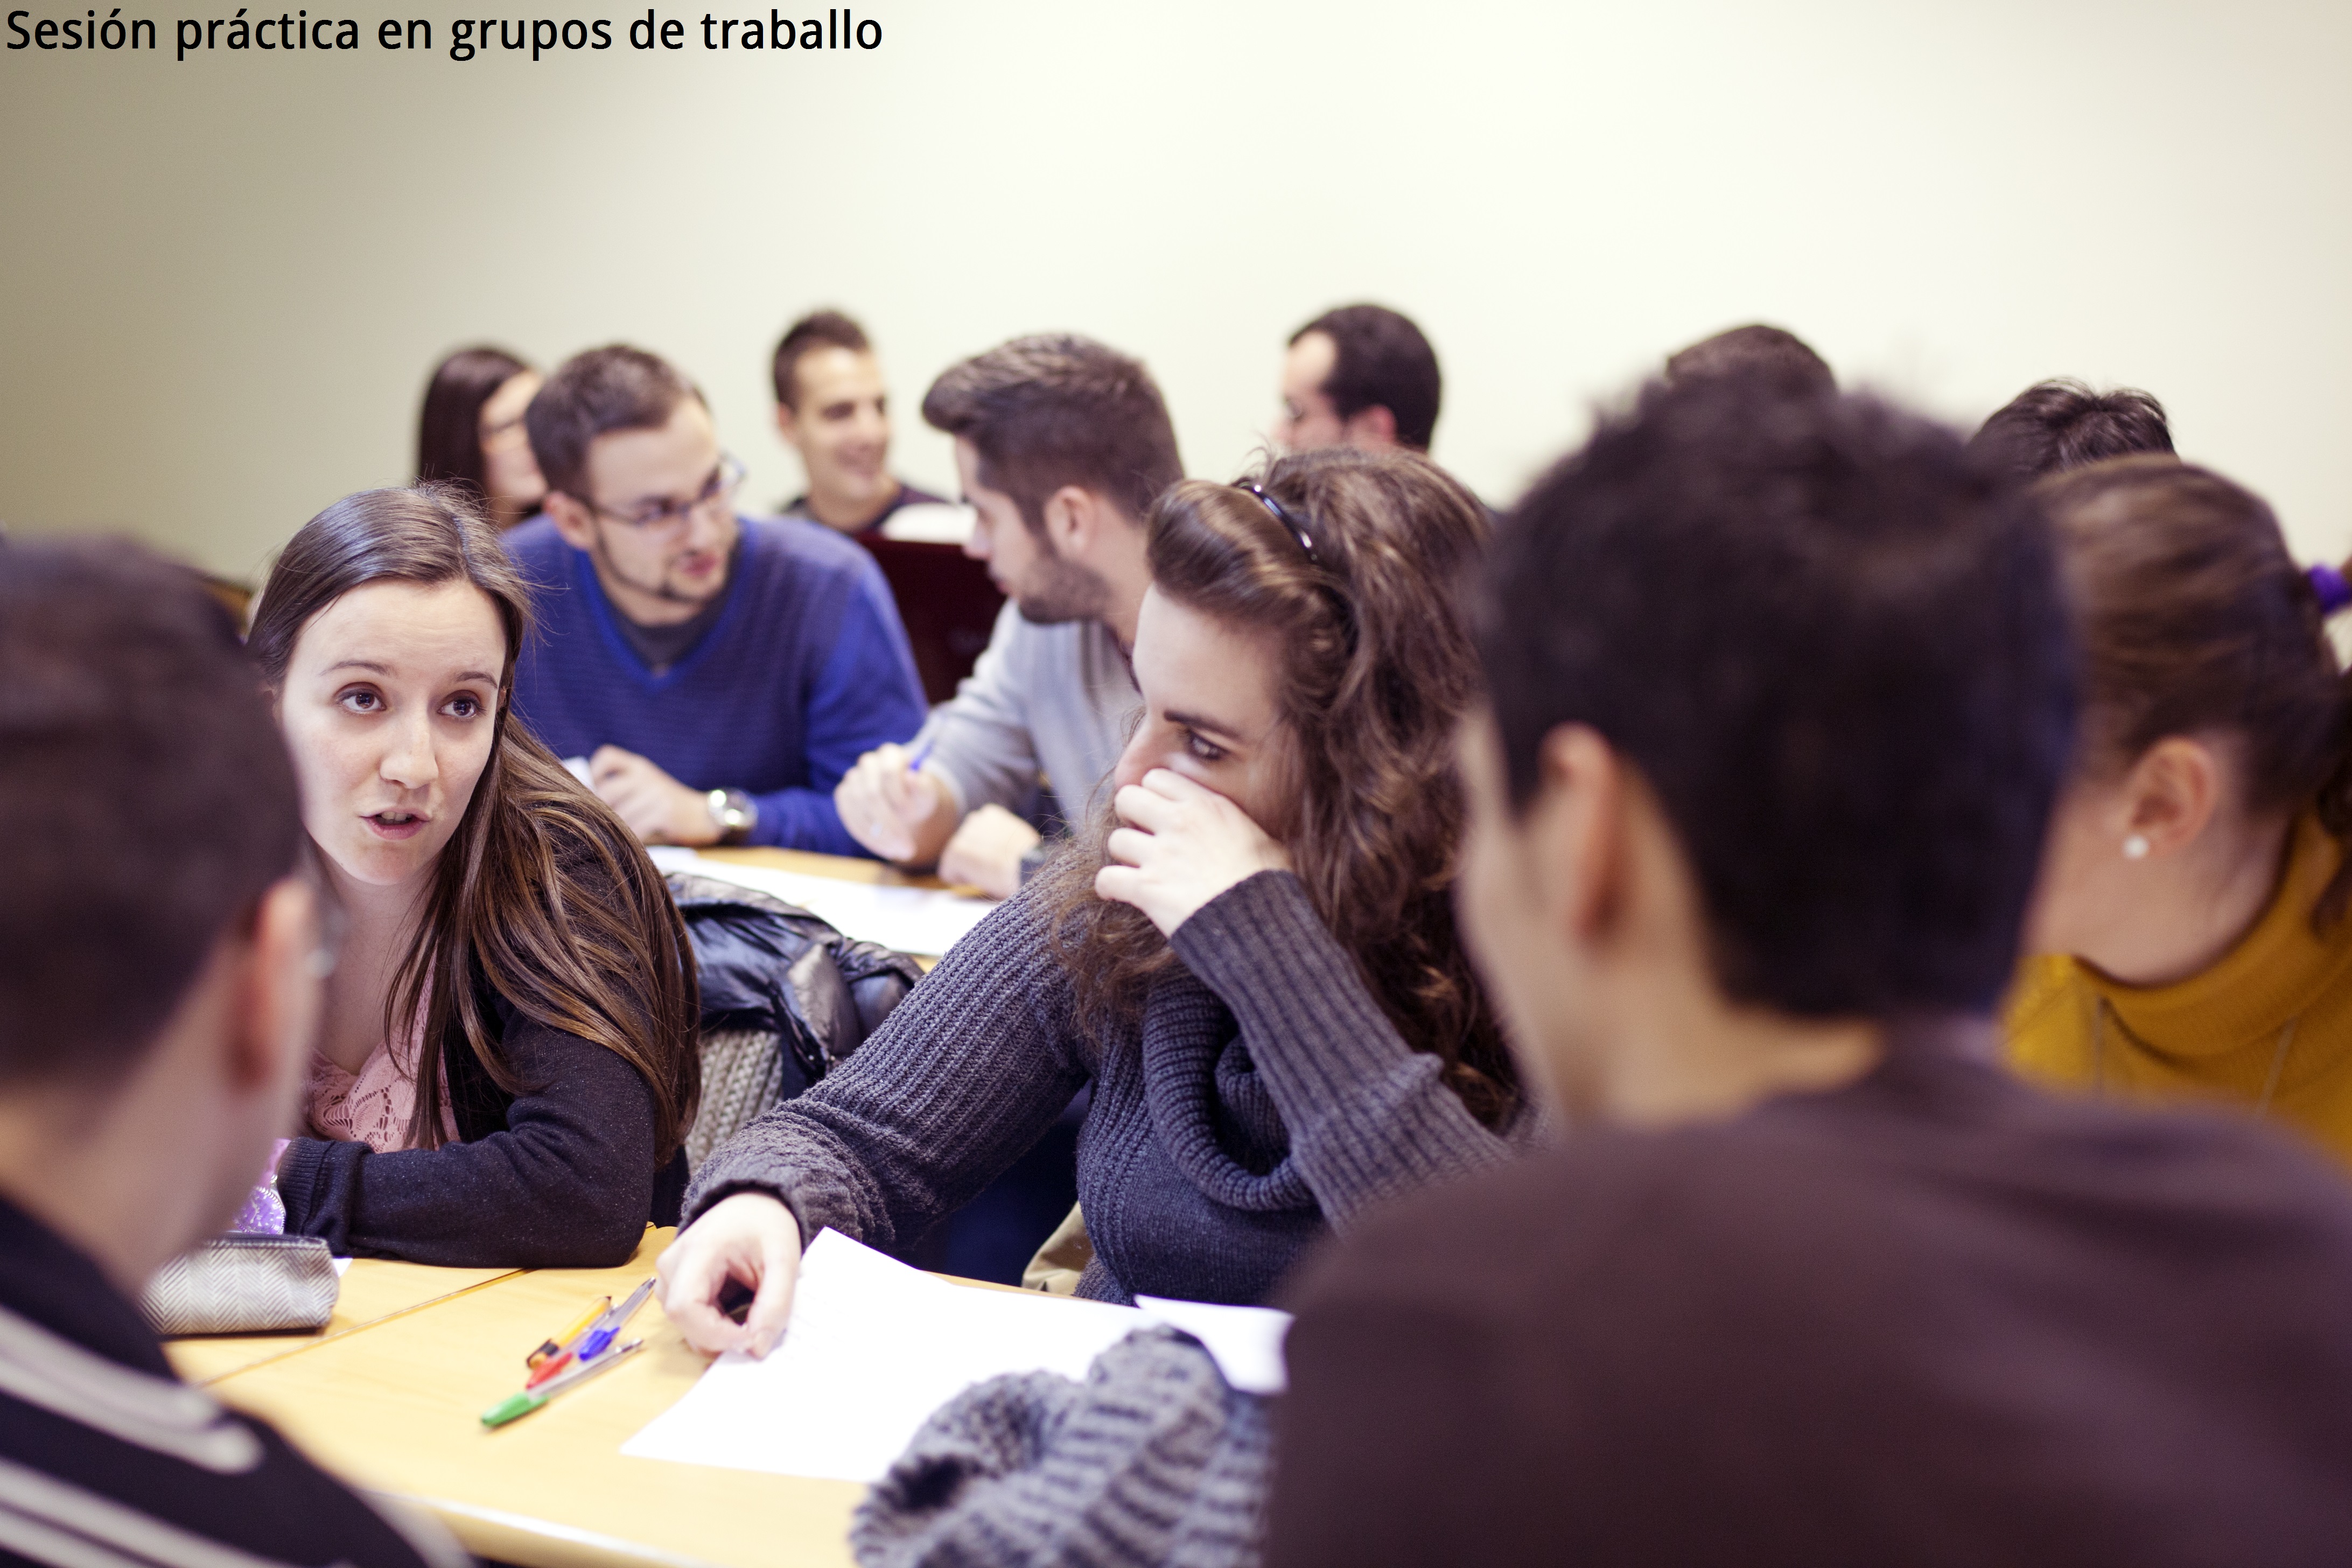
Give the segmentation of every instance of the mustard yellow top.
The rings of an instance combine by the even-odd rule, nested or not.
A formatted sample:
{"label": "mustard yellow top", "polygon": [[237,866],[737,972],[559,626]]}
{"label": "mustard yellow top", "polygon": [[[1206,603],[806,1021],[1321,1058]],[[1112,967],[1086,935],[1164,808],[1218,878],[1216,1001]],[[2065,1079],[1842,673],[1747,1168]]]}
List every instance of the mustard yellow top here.
{"label": "mustard yellow top", "polygon": [[2281,885],[2257,922],[2227,954],[2200,973],[2173,984],[2144,987],[2122,984],[2074,957],[2030,958],[2022,968],[2007,1014],[2008,1050],[2013,1066],[2040,1081],[2154,1100],[2206,1100],[2237,1104],[2313,1137],[2340,1162],[2352,1165],[2352,917],[2321,937],[2312,930],[2311,910],[2340,863],[2342,850],[2308,815],[2295,826]]}

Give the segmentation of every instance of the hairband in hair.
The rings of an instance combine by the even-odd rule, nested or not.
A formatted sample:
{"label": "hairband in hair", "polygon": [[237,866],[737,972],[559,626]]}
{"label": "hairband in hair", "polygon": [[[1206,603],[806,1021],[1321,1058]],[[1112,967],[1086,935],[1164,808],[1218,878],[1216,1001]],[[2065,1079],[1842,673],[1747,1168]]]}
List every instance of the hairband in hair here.
{"label": "hairband in hair", "polygon": [[1311,533],[1305,521],[1291,512],[1256,481],[1241,481],[1235,487],[1254,495],[1281,525],[1297,539],[1310,561],[1321,564]]}
{"label": "hairband in hair", "polygon": [[2330,617],[2352,605],[2352,584],[2337,568],[2323,563],[2308,567],[2306,575],[2318,599],[2323,617]]}

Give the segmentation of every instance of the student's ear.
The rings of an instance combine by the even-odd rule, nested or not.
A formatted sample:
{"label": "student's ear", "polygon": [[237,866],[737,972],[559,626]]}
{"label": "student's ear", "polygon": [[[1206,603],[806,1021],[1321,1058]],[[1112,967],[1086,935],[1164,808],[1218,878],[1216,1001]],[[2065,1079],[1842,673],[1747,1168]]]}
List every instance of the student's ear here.
{"label": "student's ear", "polygon": [[593,515],[585,505],[576,499],[561,491],[550,489],[543,499],[542,507],[562,539],[574,548],[585,552],[593,550],[596,539]]}
{"label": "student's ear", "polygon": [[274,885],[262,899],[229,1019],[228,1069],[233,1088],[244,1094],[266,1093],[290,1102],[310,1059],[320,1020],[323,984],[319,912],[315,891],[302,878],[289,877]]}
{"label": "student's ear", "polygon": [[1349,445],[1363,449],[1381,450],[1396,446],[1396,421],[1392,411],[1383,405],[1374,405],[1358,411],[1344,423],[1343,433]]}
{"label": "student's ear", "polygon": [[1055,490],[1045,500],[1043,510],[1047,539],[1056,553],[1066,558],[1082,557],[1098,537],[1105,521],[1103,501],[1085,488],[1069,484]]}
{"label": "student's ear", "polygon": [[801,449],[801,439],[796,415],[791,405],[780,403],[775,405],[774,416],[777,428],[783,441],[797,452]]}
{"label": "student's ear", "polygon": [[1580,950],[1603,944],[1622,920],[1630,868],[1625,774],[1617,756],[1599,732],[1582,724],[1567,724],[1549,731],[1538,751],[1539,790],[1524,816],[1528,849],[1537,858],[1545,889],[1547,918],[1557,923],[1555,933]]}
{"label": "student's ear", "polygon": [[2212,820],[2221,805],[2226,781],[2223,760],[2206,742],[2188,737],[2171,735],[2152,745],[2133,766],[2124,794],[2126,811],[2125,832],[2146,840],[2147,855],[2159,857],[2191,846]]}

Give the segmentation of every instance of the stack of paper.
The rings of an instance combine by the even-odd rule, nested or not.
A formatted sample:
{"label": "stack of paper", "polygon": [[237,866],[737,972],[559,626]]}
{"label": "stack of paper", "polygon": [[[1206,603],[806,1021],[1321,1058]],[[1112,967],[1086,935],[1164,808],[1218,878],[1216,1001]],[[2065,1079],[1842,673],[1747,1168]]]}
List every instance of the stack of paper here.
{"label": "stack of paper", "polygon": [[866,1482],[877,1480],[904,1449],[927,1415],[971,1384],[1010,1373],[1048,1371],[1082,1382],[1095,1357],[1145,1322],[1165,1314],[1168,1308],[1191,1319],[1165,1318],[1201,1336],[1235,1386],[1279,1389],[1281,1313],[1259,1310],[1160,1302],[1161,1315],[1138,1309],[950,1285],[829,1231],[822,1232],[803,1257],[786,1333],[764,1361],[732,1352],[715,1362],[688,1394],[635,1436],[622,1449],[624,1455],[728,1468]]}
{"label": "stack of paper", "polygon": [[811,911],[852,938],[874,942],[903,952],[929,956],[941,955],[997,906],[993,901],[933,889],[849,882],[824,877],[702,858],[689,849],[659,846],[649,852],[663,872],[681,871],[763,891]]}

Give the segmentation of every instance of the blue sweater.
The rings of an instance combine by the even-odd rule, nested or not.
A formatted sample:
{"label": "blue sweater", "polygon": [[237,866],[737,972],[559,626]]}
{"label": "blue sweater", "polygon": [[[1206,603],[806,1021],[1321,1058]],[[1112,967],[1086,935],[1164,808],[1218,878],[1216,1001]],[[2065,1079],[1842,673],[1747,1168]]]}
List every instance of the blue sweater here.
{"label": "blue sweater", "polygon": [[565,544],[543,517],[505,535],[509,553],[534,586],[539,631],[518,662],[517,712],[559,757],[584,756],[608,742],[645,756],[681,783],[696,789],[737,788],[752,796],[759,811],[751,842],[848,855],[865,854],[840,823],[831,792],[860,754],[885,742],[907,741],[919,729],[927,713],[912,658],[887,585],[869,552],[821,525],[793,519],[746,519],[726,605],[708,635],[664,674],[654,676],[625,638],[588,555]]}

